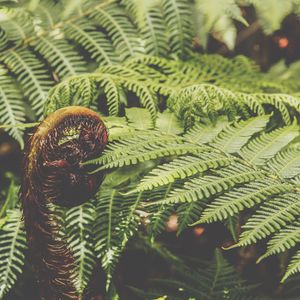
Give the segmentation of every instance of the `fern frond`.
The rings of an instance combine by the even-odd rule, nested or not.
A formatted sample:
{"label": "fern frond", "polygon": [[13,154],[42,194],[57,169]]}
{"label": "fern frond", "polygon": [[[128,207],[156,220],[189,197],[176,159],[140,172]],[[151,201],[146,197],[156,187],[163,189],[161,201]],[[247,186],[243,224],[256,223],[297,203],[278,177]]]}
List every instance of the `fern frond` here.
{"label": "fern frond", "polygon": [[[3,124],[16,125],[25,121],[25,111],[21,95],[19,91],[14,84],[9,76],[4,73],[4,70],[0,70],[1,74],[0,75],[0,122]],[[24,142],[22,136],[22,132],[23,132],[22,128],[13,127],[8,129],[8,131],[19,143],[22,149],[24,145]]]}
{"label": "fern frond", "polygon": [[286,279],[290,277],[290,276],[300,272],[300,250],[298,250],[293,256],[287,268],[286,272],[281,281],[282,283],[286,281]]}
{"label": "fern frond", "polygon": [[[162,205],[159,209],[155,209],[153,212],[149,210],[150,214],[149,219],[149,224],[147,225],[147,229],[152,239],[153,239],[164,231],[166,227],[167,222],[171,216],[175,211],[173,205],[169,206],[166,206]],[[149,192],[149,197],[147,198],[151,198],[151,201],[155,201],[161,199],[165,199],[171,190],[173,188],[179,185],[180,185],[180,181],[173,183],[175,182],[170,183],[167,185],[154,190]]]}
{"label": "fern frond", "polygon": [[120,255],[127,243],[129,239],[137,230],[139,224],[136,210],[141,198],[141,194],[137,194],[128,196],[121,195],[117,190],[103,187],[97,195],[97,216],[95,226],[95,231],[94,235],[96,240],[95,250],[98,258],[101,260],[102,266],[106,272],[107,276],[107,288],[109,287],[114,270]]}
{"label": "fern frond", "polygon": [[170,163],[160,165],[143,178],[136,188],[137,191],[141,191],[150,190],[156,187],[167,184],[173,182],[177,179],[181,179],[192,176],[198,173],[201,173],[210,169],[214,169],[222,167],[227,166],[235,160],[232,157],[228,158],[218,153],[210,152],[205,152],[192,156],[188,156],[180,157],[174,160]]}
{"label": "fern frond", "polygon": [[12,288],[17,280],[18,276],[22,273],[22,269],[25,262],[25,255],[24,253],[27,247],[27,245],[24,227],[20,210],[17,209],[7,211],[7,215],[8,219],[1,231],[0,240],[0,283],[0,297],[3,298],[6,293]]}
{"label": "fern frond", "polygon": [[198,223],[209,223],[214,221],[223,220],[240,212],[246,208],[250,208],[259,203],[265,201],[268,197],[272,196],[286,192],[291,191],[291,186],[288,184],[264,179],[263,181],[254,181],[239,188],[237,188],[225,194],[218,198],[214,199],[213,203],[208,205],[208,206],[204,211]]}
{"label": "fern frond", "polygon": [[111,43],[106,36],[97,29],[89,20],[83,18],[73,22],[66,23],[63,29],[65,34],[67,38],[76,42],[81,46],[87,51],[88,51],[92,59],[94,59],[97,63],[102,65],[111,64],[118,62],[118,58],[113,47]]}
{"label": "fern frond", "polygon": [[228,167],[221,171],[215,171],[215,175],[208,175],[198,178],[194,178],[190,180],[185,182],[182,188],[175,189],[171,191],[167,198],[164,200],[149,203],[149,205],[166,205],[170,204],[179,203],[193,202],[205,199],[210,197],[218,193],[222,192],[231,188],[236,184],[245,183],[256,179],[263,178],[265,175],[261,172],[240,164],[236,164]]}
{"label": "fern frond", "polygon": [[96,7],[95,9],[90,15],[91,18],[95,19],[100,26],[105,29],[108,35],[111,39],[116,49],[120,56],[122,61],[139,53],[143,53],[143,48],[141,47],[137,31],[136,30],[133,25],[128,18],[124,10],[121,10],[119,6],[112,4],[104,8]]}
{"label": "fern frond", "polygon": [[300,205],[299,196],[294,194],[286,194],[283,196],[278,196],[262,205],[258,211],[249,219],[243,227],[244,230],[240,237],[238,244],[234,246],[245,246],[250,244],[255,243],[259,240],[265,238],[275,232],[292,222],[295,218],[299,216],[300,210]]}
{"label": "fern frond", "polygon": [[34,27],[33,20],[29,13],[23,8],[11,8],[6,11],[4,20],[0,20],[0,26],[5,33],[8,40],[13,42],[17,45],[19,45],[27,38],[34,34]]}
{"label": "fern frond", "polygon": [[162,13],[160,8],[153,7],[148,11],[144,17],[143,21],[143,25],[140,29],[142,38],[145,43],[144,48],[145,46],[145,53],[156,56],[165,55],[169,52],[169,48],[165,26],[163,19]]}
{"label": "fern frond", "polygon": [[[191,260],[192,267],[179,260],[174,260],[173,265],[175,270],[174,275],[166,279],[156,279],[151,281],[152,285],[155,287],[156,297],[164,295],[163,297],[167,297],[171,299],[202,299],[207,300],[228,298],[234,300],[249,299],[256,299],[249,296],[253,294],[253,288],[246,285],[244,281],[238,276],[236,271],[223,257],[220,250],[215,250],[213,259],[207,261]],[[148,293],[143,299],[148,299],[149,295]]]}
{"label": "fern frond", "polygon": [[62,3],[58,2],[51,2],[46,0],[42,0],[37,2],[33,2],[28,5],[28,10],[33,13],[37,17],[38,21],[38,26],[40,26],[45,30],[53,29],[59,22],[62,9]]}
{"label": "fern frond", "polygon": [[172,52],[176,53],[179,56],[184,56],[192,46],[191,42],[191,38],[193,33],[191,21],[191,14],[189,2],[185,0],[162,0],[163,15],[167,25],[168,32],[169,42]]}
{"label": "fern frond", "polygon": [[142,2],[138,0],[122,0],[122,5],[123,3],[130,14],[132,19],[136,24],[141,34],[141,38],[145,44],[145,52],[150,55],[154,55],[158,56],[162,55],[166,55],[169,49],[168,42],[166,34],[166,30],[160,5],[159,1],[144,1]]}
{"label": "fern frond", "polygon": [[228,125],[212,140],[211,145],[218,149],[227,153],[236,153],[248,142],[252,135],[264,129],[266,125],[269,120],[269,116],[265,115],[267,116],[262,116],[251,118],[247,120],[243,121],[238,121]]}
{"label": "fern frond", "polygon": [[126,140],[120,140],[110,144],[104,152],[99,158],[87,162],[84,164],[91,164],[102,165],[98,168],[92,172],[97,172],[101,170],[128,165],[135,164],[148,160],[152,160],[161,157],[167,156],[201,152],[205,147],[188,143],[184,143],[181,138],[169,135],[156,133],[154,132],[150,133],[146,131],[146,135],[140,134]]}
{"label": "fern frond", "polygon": [[300,146],[296,144],[292,144],[291,146],[277,153],[276,156],[267,162],[267,165],[270,169],[283,178],[290,178],[296,176],[300,173]]}
{"label": "fern frond", "polygon": [[45,67],[41,61],[37,58],[35,56],[31,51],[26,49],[20,50],[12,50],[6,53],[2,58],[4,62],[9,68],[17,77],[17,79],[21,86],[25,96],[30,100],[31,106],[38,116],[41,116],[44,103],[45,103],[46,97],[49,90],[53,84],[53,82],[45,69]]}
{"label": "fern frond", "polygon": [[204,124],[198,123],[189,130],[184,136],[186,139],[200,144],[207,143],[208,143],[215,139],[216,136],[229,124],[227,120],[224,120],[219,118],[216,124],[215,125],[211,124]]}
{"label": "fern frond", "polygon": [[76,274],[76,280],[75,282],[76,288],[81,295],[83,294],[84,290],[88,283],[91,277],[94,266],[95,266],[96,258],[93,247],[93,228],[95,220],[95,206],[90,202],[84,204],[70,209],[66,212],[65,219],[66,232],[68,237],[68,244],[75,258],[76,262],[76,266],[75,270]]}
{"label": "fern frond", "polygon": [[196,222],[200,217],[206,204],[208,200],[209,199],[203,199],[200,201],[195,201],[188,203],[184,203],[179,206],[178,207],[176,211],[178,218],[178,224],[177,235],[179,235],[192,224]]}
{"label": "fern frond", "polygon": [[48,61],[51,66],[59,76],[61,78],[66,78],[66,77],[86,72],[86,67],[85,69],[83,59],[64,39],[58,39],[47,37],[40,37],[37,43],[34,44],[34,48]]}
{"label": "fern frond", "polygon": [[294,124],[290,126],[286,126],[282,128],[276,129],[269,133],[264,133],[252,140],[245,146],[242,148],[240,153],[243,158],[252,163],[258,165],[263,165],[267,159],[274,157],[276,153],[287,145],[295,138],[299,135],[299,127],[295,121]]}
{"label": "fern frond", "polygon": [[272,237],[268,243],[267,247],[267,251],[259,258],[257,262],[259,262],[264,259],[272,255],[283,252],[296,246],[300,241],[300,224],[297,220],[294,224],[287,226],[286,227],[282,229]]}

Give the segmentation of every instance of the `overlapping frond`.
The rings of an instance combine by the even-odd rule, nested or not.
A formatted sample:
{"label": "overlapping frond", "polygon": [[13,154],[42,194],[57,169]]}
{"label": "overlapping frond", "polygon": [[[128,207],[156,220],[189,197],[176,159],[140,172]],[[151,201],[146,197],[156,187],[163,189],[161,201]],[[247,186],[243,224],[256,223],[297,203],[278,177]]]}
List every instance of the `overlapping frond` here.
{"label": "overlapping frond", "polygon": [[[237,215],[246,209],[254,209],[255,213],[250,218],[243,227],[243,232],[235,247],[248,245],[264,238],[273,237],[267,250],[266,256],[296,247],[296,236],[286,237],[281,247],[276,241],[276,234],[287,233],[292,221],[299,217],[299,194],[293,181],[284,181],[278,177],[274,166],[271,174],[267,168],[276,156],[278,166],[286,165],[286,155],[282,156],[280,150],[287,145],[297,148],[297,143],[293,145],[292,140],[299,136],[297,123],[267,132],[269,116],[265,115],[243,121],[236,121],[231,123],[219,124],[212,135],[203,139],[202,127],[205,133],[205,124],[199,125],[182,137],[147,130],[139,131],[133,136],[122,137],[109,145],[102,157],[86,163],[101,165],[95,171],[138,164],[146,160],[154,160],[156,166],[128,193],[150,191],[153,197],[143,199],[143,207],[152,215],[150,229],[151,235],[155,236],[163,230],[166,219],[173,213],[178,214],[178,234],[191,224],[219,221],[225,221]],[[259,149],[263,149],[262,153],[267,153],[257,168],[251,161],[251,157],[255,156],[260,157],[258,148],[245,160],[238,157],[239,153],[243,155],[243,149],[252,149],[249,145],[259,139]],[[158,158],[164,158],[162,163]],[[296,231],[297,224],[292,230]],[[229,140],[234,142],[225,144]],[[211,128],[211,123],[207,126]]]}

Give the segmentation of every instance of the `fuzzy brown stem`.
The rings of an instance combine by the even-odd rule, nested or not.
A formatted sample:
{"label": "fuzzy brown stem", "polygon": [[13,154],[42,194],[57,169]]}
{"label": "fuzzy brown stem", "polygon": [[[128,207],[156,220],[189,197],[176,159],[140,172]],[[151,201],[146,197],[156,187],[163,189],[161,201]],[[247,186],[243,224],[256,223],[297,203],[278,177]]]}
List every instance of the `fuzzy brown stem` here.
{"label": "fuzzy brown stem", "polygon": [[89,199],[97,190],[103,178],[102,174],[91,175],[82,166],[82,162],[98,157],[102,153],[107,141],[107,133],[103,122],[96,113],[88,109],[80,107],[67,107],[57,111],[45,119],[38,127],[28,143],[24,163],[21,196],[26,231],[34,265],[37,279],[39,283],[41,299],[49,300],[72,299],[80,299],[74,286],[74,260],[68,247],[58,236],[58,226],[51,208],[51,203],[67,207],[71,207],[81,204]]}

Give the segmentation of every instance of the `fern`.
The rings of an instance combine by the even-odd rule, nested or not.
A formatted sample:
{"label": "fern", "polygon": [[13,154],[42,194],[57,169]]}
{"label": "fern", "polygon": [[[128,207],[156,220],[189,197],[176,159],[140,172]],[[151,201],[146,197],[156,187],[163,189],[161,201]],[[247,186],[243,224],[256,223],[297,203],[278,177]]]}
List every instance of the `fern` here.
{"label": "fern", "polygon": [[277,153],[275,157],[268,161],[267,166],[273,171],[277,174],[284,178],[290,178],[296,176],[300,173],[300,158],[299,153],[300,155],[299,147],[296,143],[296,145],[292,144],[291,146]]}
{"label": "fern", "polygon": [[96,240],[95,251],[97,256],[101,261],[102,266],[106,272],[107,276],[106,287],[110,286],[113,273],[117,262],[121,253],[129,239],[136,231],[138,227],[138,219],[136,210],[141,198],[141,194],[137,194],[130,196],[122,196],[117,190],[103,187],[97,195],[97,217],[94,229],[95,231],[94,235]]}
{"label": "fern", "polygon": [[291,259],[291,261],[287,268],[287,270],[284,276],[281,281],[282,282],[283,282],[289,277],[294,274],[299,272],[300,270],[300,251],[299,249]]}
{"label": "fern", "polygon": [[94,12],[89,16],[95,19],[107,32],[112,39],[113,43],[121,57],[121,61],[138,53],[142,53],[142,47],[139,45],[137,32],[133,25],[121,9],[113,4],[103,8],[96,7]]}
{"label": "fern", "polygon": [[[256,208],[257,212],[249,219],[243,227],[244,230],[238,242],[234,247],[248,245],[270,236],[280,230],[284,230],[288,224],[299,216],[299,208],[298,195],[293,196],[296,186],[291,182],[282,182],[276,175],[270,174],[264,169],[272,159],[264,158],[261,169],[255,168],[247,162],[225,153],[210,146],[199,143],[197,137],[198,127],[190,131],[186,136],[192,135],[192,139],[188,141],[189,146],[193,146],[193,153],[179,151],[171,154],[176,157],[155,168],[146,175],[132,192],[149,190],[159,196],[144,200],[143,207],[150,208],[149,212],[153,214],[154,225],[150,230],[152,236],[157,235],[163,228],[163,222],[174,210],[174,203],[178,215],[179,225],[179,233],[192,223],[196,224],[221,220],[224,221],[235,216],[246,208]],[[272,157],[298,135],[298,126],[295,124],[274,130],[267,134],[263,133],[257,136],[257,131],[262,131],[269,119],[267,115],[248,120],[230,123],[221,132],[213,140],[221,139],[217,147],[222,148],[221,138],[234,140],[237,146],[233,146],[235,154],[243,144],[241,152],[245,149],[251,149],[249,145],[258,139],[263,153],[272,153]],[[123,138],[112,144],[102,157],[87,164],[101,163],[102,167],[98,168],[96,171],[123,165],[131,165],[146,160],[170,156],[169,151],[160,155],[149,156],[152,146],[161,147],[162,136],[167,139],[163,142],[163,148],[179,143],[177,147],[188,144],[175,136],[169,135],[161,135],[158,141],[156,137],[160,135],[152,131],[145,141],[145,132],[141,131],[139,135],[129,139]],[[246,129],[248,122],[259,125],[249,133]],[[159,192],[161,186],[167,188],[167,194]],[[271,139],[270,136],[276,137],[281,143]],[[272,253],[280,252],[277,248],[273,248]],[[140,161],[135,158],[144,157]],[[174,181],[176,186],[170,186]],[[232,151],[229,146],[228,152]],[[213,141],[209,144],[214,145]]]}
{"label": "fern", "polygon": [[8,52],[3,58],[4,63],[9,67],[9,69],[17,75],[17,78],[22,87],[24,94],[28,98],[31,103],[31,107],[37,114],[39,117],[42,113],[42,111],[49,89],[52,87],[53,83],[46,71],[44,66],[35,56],[31,51],[23,49],[24,50],[16,50]]}
{"label": "fern", "polygon": [[293,139],[299,135],[299,127],[295,122],[293,125],[274,130],[270,133],[263,133],[262,135],[251,141],[244,147],[241,149],[241,153],[242,157],[248,160],[248,161],[257,165],[262,165],[266,160],[271,158],[281,149],[285,146],[289,144]]}
{"label": "fern", "polygon": [[226,219],[230,216],[238,213],[244,209],[248,207],[252,207],[256,204],[260,203],[268,197],[285,192],[291,191],[291,186],[285,183],[281,183],[269,181],[263,180],[265,181],[255,181],[241,187],[242,188],[237,188],[225,194],[219,198],[215,199],[213,203],[206,208],[204,213],[203,213],[199,223],[209,222]]}
{"label": "fern", "polygon": [[222,151],[229,153],[237,153],[241,149],[243,145],[247,143],[250,137],[255,133],[260,131],[264,129],[269,119],[269,116],[260,116],[262,117],[252,118],[242,122],[238,122],[229,125],[222,130],[214,140],[212,140],[211,144]]}
{"label": "fern", "polygon": [[96,263],[96,256],[94,252],[93,245],[93,227],[95,220],[95,208],[93,203],[89,202],[82,205],[71,209],[66,212],[65,219],[65,228],[68,237],[68,244],[70,247],[76,260],[76,287],[80,294],[82,295],[91,277],[94,267]]}
{"label": "fern", "polygon": [[282,229],[272,237],[268,243],[268,247],[266,252],[259,258],[258,262],[259,262],[269,256],[272,255],[283,252],[296,246],[296,244],[300,242],[300,225],[298,221],[294,223],[296,224],[290,225]]}
{"label": "fern", "polygon": [[67,43],[61,39],[47,38],[41,37],[38,43],[34,45],[36,51],[42,54],[44,57],[50,64],[54,69],[60,78],[64,78],[68,76],[74,75],[85,72],[86,70],[84,66],[83,61],[78,53]]}
{"label": "fern", "polygon": [[[193,263],[193,268],[179,259],[168,257],[168,260],[174,261],[175,273],[171,278],[165,279],[155,279],[151,281],[151,288],[155,283],[155,288],[150,289],[150,291],[142,293],[138,290],[139,294],[145,299],[156,297],[167,297],[171,299],[204,299],[208,300],[213,299],[224,299],[224,297],[231,299],[247,299],[247,295],[251,299],[250,295],[253,294],[253,288],[245,287],[245,281],[243,280],[237,275],[235,270],[223,257],[220,250],[215,250],[214,257],[209,261],[193,260],[189,263]],[[158,249],[154,246],[152,246],[154,251],[158,252],[161,256],[162,251],[167,252],[167,249]]]}
{"label": "fern", "polygon": [[4,30],[7,40],[5,40],[5,44],[0,45],[3,47],[9,42],[13,42],[17,45],[20,45],[24,40],[28,38],[32,35],[34,31],[34,27],[33,20],[30,15],[27,11],[21,8],[17,8],[15,9],[8,9],[6,12],[6,17],[1,21],[0,26]]}
{"label": "fern", "polygon": [[[3,70],[1,70],[0,79],[1,84],[0,91],[0,120],[2,124],[7,124],[16,125],[25,121],[25,110],[22,104],[22,97],[18,90],[16,89],[14,84],[9,76],[5,74]],[[23,148],[24,144],[22,136],[22,129],[15,127],[8,129],[8,131],[20,144],[21,148]]]}
{"label": "fern", "polygon": [[162,0],[163,15],[166,21],[168,32],[170,45],[172,52],[176,53],[180,56],[184,55],[191,47],[191,38],[192,34],[191,29],[191,13],[187,2],[183,0]]}
{"label": "fern", "polygon": [[0,268],[0,297],[2,298],[14,285],[17,280],[18,276],[22,273],[22,269],[24,264],[24,254],[26,247],[27,249],[26,242],[25,232],[23,226],[24,226],[21,218],[21,214],[19,209],[16,209],[7,211],[7,221],[1,230],[2,232],[0,240],[1,249],[0,254],[1,259]]}
{"label": "fern", "polygon": [[107,64],[112,64],[118,61],[116,57],[115,51],[113,47],[110,42],[104,34],[98,31],[96,27],[87,20],[83,18],[71,23],[66,23],[64,29],[63,29],[65,34],[68,39],[73,40],[83,47],[91,56],[97,63],[102,65]]}
{"label": "fern", "polygon": [[259,178],[264,177],[263,173],[252,169],[246,166],[238,165],[236,166],[231,166],[228,168],[213,175],[208,175],[201,177],[192,179],[185,182],[182,188],[175,189],[169,193],[168,197],[164,200],[158,201],[151,203],[151,205],[156,204],[154,205],[181,203],[189,202],[193,202],[206,199],[216,194],[231,188],[236,184],[248,182]]}
{"label": "fern", "polygon": [[149,190],[158,186],[167,184],[176,180],[177,179],[183,179],[205,171],[214,168],[223,167],[232,163],[234,159],[230,158],[226,158],[223,156],[216,153],[210,152],[204,153],[193,156],[186,156],[182,158],[175,159],[174,161],[165,165],[161,165],[157,168],[153,170],[145,177],[143,179],[136,189],[139,191]]}
{"label": "fern", "polygon": [[242,246],[248,245],[254,243],[263,238],[277,231],[294,220],[299,213],[300,207],[298,195],[291,194],[287,194],[283,197],[276,197],[263,205],[256,214],[253,215],[246,223],[243,227],[244,231],[241,235],[239,241],[237,245]]}

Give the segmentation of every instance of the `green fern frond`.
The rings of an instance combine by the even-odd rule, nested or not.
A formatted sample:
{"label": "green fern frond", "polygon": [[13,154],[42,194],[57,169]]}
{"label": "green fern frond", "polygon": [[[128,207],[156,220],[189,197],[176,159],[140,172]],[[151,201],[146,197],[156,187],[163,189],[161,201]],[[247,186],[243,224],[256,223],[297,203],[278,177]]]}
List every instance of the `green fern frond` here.
{"label": "green fern frond", "polygon": [[89,282],[96,262],[96,256],[94,252],[93,245],[93,228],[95,220],[95,207],[91,201],[87,203],[70,209],[66,212],[65,219],[66,232],[68,237],[68,244],[76,260],[76,288],[81,295],[83,294],[85,288]]}
{"label": "green fern frond", "polygon": [[204,124],[198,123],[189,130],[184,136],[186,139],[197,143],[200,144],[208,143],[215,139],[218,134],[229,124],[227,120],[222,119],[218,118],[217,123],[214,125],[210,123],[208,124]]}
{"label": "green fern frond", "polygon": [[300,224],[297,220],[294,224],[287,226],[286,227],[282,229],[272,237],[268,243],[267,247],[267,251],[259,258],[257,262],[259,262],[268,257],[275,254],[283,252],[296,246],[300,241]]}
{"label": "green fern frond", "polygon": [[3,61],[16,76],[19,83],[22,87],[24,94],[29,100],[32,108],[38,116],[41,116],[43,108],[48,92],[53,85],[53,82],[45,69],[45,67],[41,61],[35,57],[35,56],[31,51],[26,49],[20,50],[12,50],[6,53],[3,57]]}
{"label": "green fern frond", "polygon": [[100,26],[105,29],[108,35],[111,39],[116,49],[120,56],[122,61],[139,53],[143,52],[139,39],[137,31],[131,22],[128,18],[124,10],[121,10],[119,6],[112,4],[104,8],[96,7],[95,9],[90,15],[91,18],[95,19]]}
{"label": "green fern frond", "polygon": [[144,43],[145,51],[147,54],[159,56],[160,55],[166,55],[169,49],[168,42],[166,34],[166,30],[163,18],[159,1],[149,1],[129,0],[123,0],[122,2],[131,16],[131,18],[136,24],[141,34],[141,37]]}
{"label": "green fern frond", "polygon": [[191,179],[185,182],[182,188],[175,189],[171,191],[167,198],[164,200],[149,203],[149,205],[166,205],[170,204],[179,203],[193,202],[201,200],[206,199],[214,195],[222,192],[231,188],[237,184],[245,183],[256,179],[263,178],[265,175],[261,172],[249,167],[240,164],[236,164],[228,167],[221,171],[214,171],[215,175],[206,175],[202,177],[196,178]]}
{"label": "green fern frond", "polygon": [[245,146],[242,148],[240,153],[243,158],[252,163],[258,165],[263,165],[267,159],[269,159],[275,156],[275,154],[287,145],[294,139],[299,135],[299,127],[295,121],[294,124],[290,126],[286,126],[282,128],[276,129],[269,133],[264,133],[252,140]]}
{"label": "green fern frond", "polygon": [[208,199],[203,199],[200,201],[195,201],[188,203],[184,203],[179,206],[178,207],[176,211],[178,218],[178,224],[177,235],[180,235],[185,229],[189,228],[190,224],[192,224],[196,222],[200,217],[206,204]]}
{"label": "green fern frond", "polygon": [[192,156],[188,156],[180,157],[174,160],[170,163],[160,165],[143,178],[135,190],[140,191],[150,190],[156,187],[167,184],[173,182],[177,179],[183,179],[194,175],[198,173],[201,173],[210,169],[214,169],[226,166],[235,161],[233,157],[228,158],[218,153],[210,152],[205,152],[201,153],[199,150],[200,153],[196,155]]}
{"label": "green fern frond", "polygon": [[[163,296],[169,299],[198,299],[211,300],[228,298],[233,300],[248,299],[256,299],[249,296],[254,294],[253,288],[246,285],[244,280],[243,280],[238,276],[236,271],[223,257],[220,250],[215,250],[213,259],[207,261],[191,260],[192,267],[179,260],[174,260],[173,264],[175,271],[171,278],[155,279],[151,281],[151,286],[154,286],[155,297]],[[150,299],[148,292],[143,299]]]}
{"label": "green fern frond", "polygon": [[4,226],[1,230],[0,241],[0,284],[0,294],[1,300],[7,292],[12,288],[17,280],[19,275],[22,273],[22,269],[25,262],[25,255],[24,253],[27,247],[25,232],[23,223],[21,213],[19,209],[12,210],[7,210],[7,221]]}
{"label": "green fern frond", "polygon": [[238,121],[228,125],[212,140],[211,145],[220,150],[227,153],[237,153],[249,140],[254,134],[264,129],[266,125],[269,120],[269,116],[265,115],[267,116],[262,116],[251,118],[247,120],[243,121]]}
{"label": "green fern frond", "polygon": [[[25,110],[24,105],[22,101],[22,97],[19,91],[14,84],[9,76],[5,74],[5,70],[0,70],[1,73],[0,76],[0,122],[3,124],[7,124],[15,126],[16,125],[25,122]],[[22,128],[13,127],[8,129],[8,131],[19,143],[22,149],[24,145],[23,136],[22,138],[23,132]]]}
{"label": "green fern frond", "polygon": [[269,104],[273,105],[276,109],[278,109],[285,123],[286,124],[290,124],[291,122],[290,114],[288,109],[289,105],[297,110],[299,110],[300,104],[300,103],[299,99],[292,99],[290,98],[294,98],[289,95],[279,94],[255,94],[254,97],[264,105]]}
{"label": "green fern frond", "polygon": [[[33,20],[29,13],[25,9],[21,8],[12,8],[5,11],[5,18],[0,21],[0,27],[5,33],[8,40],[13,42],[15,45],[19,45],[27,38],[34,34],[34,27]],[[5,45],[1,45],[2,47]]]}
{"label": "green fern frond", "polygon": [[148,160],[152,160],[161,157],[191,153],[200,153],[205,147],[188,143],[184,143],[180,137],[157,133],[155,131],[151,133],[147,132],[140,134],[136,133],[135,136],[126,140],[120,140],[110,144],[104,152],[99,158],[87,162],[84,164],[90,164],[101,165],[101,167],[97,168],[94,172],[112,168],[135,164]]}
{"label": "green fern frond", "polygon": [[107,276],[106,286],[109,287],[114,270],[120,255],[127,243],[129,239],[138,229],[139,223],[136,210],[139,204],[141,198],[141,194],[137,194],[128,196],[121,195],[117,190],[103,187],[97,195],[97,214],[94,232],[96,242],[95,249],[98,258],[101,260],[102,266],[106,272]]}
{"label": "green fern frond", "polygon": [[45,31],[55,28],[60,21],[60,17],[62,9],[62,3],[60,2],[53,2],[45,0],[40,0],[42,1],[34,2],[30,2],[27,8],[32,13],[37,17],[38,21],[38,26],[43,27],[41,28]]}
{"label": "green fern frond", "polygon": [[[149,210],[150,214],[149,219],[149,224],[147,224],[147,229],[152,239],[153,241],[153,239],[164,231],[166,227],[166,225],[170,217],[175,211],[173,205],[169,206],[166,206],[162,205],[159,209],[155,209],[153,212]],[[159,200],[161,199],[165,199],[171,190],[175,187],[180,185],[180,181],[178,182],[172,182],[167,185],[154,190],[149,192],[149,196],[143,198],[150,198],[152,202],[153,201]]]}
{"label": "green fern frond", "polygon": [[208,204],[208,207],[204,211],[198,223],[209,223],[214,221],[223,220],[240,212],[246,208],[250,208],[259,203],[265,201],[268,197],[272,196],[286,192],[291,191],[291,186],[288,184],[264,179],[263,181],[254,181],[243,186],[235,189],[215,199],[212,204]]}
{"label": "green fern frond", "polygon": [[277,174],[283,178],[291,178],[300,174],[300,146],[297,144],[292,144],[292,145],[285,149],[277,153],[276,156],[267,162],[267,167],[268,167]]}
{"label": "green fern frond", "polygon": [[141,106],[146,108],[150,111],[152,118],[154,124],[157,116],[157,99],[155,96],[147,86],[141,82],[133,80],[126,80],[125,77],[122,81],[123,86],[130,91],[131,91],[137,95],[141,104]]}
{"label": "green fern frond", "polygon": [[40,37],[38,42],[34,44],[35,50],[39,52],[48,62],[55,71],[60,78],[66,78],[66,77],[86,72],[86,68],[84,66],[84,62],[82,57],[74,50],[72,46],[67,43],[64,39],[56,39],[52,37],[44,38],[46,37]]}
{"label": "green fern frond", "polygon": [[190,7],[188,1],[184,0],[162,0],[162,4],[163,16],[167,25],[168,34],[169,42],[172,52],[177,54],[179,56],[184,56],[191,48],[192,44],[191,39],[193,32],[191,20],[191,14]]}
{"label": "green fern frond", "polygon": [[100,85],[103,89],[104,93],[106,96],[109,113],[112,116],[118,116],[119,112],[119,109],[122,90],[121,89],[118,85],[115,80],[109,76],[108,76],[106,77],[105,77],[101,80]]}
{"label": "green fern frond", "polygon": [[113,47],[111,43],[105,35],[97,30],[97,28],[88,20],[83,18],[73,22],[66,23],[63,29],[65,34],[67,38],[76,42],[87,51],[88,51],[92,59],[94,59],[97,63],[102,65],[111,64],[118,62],[118,58]]}
{"label": "green fern frond", "polygon": [[240,237],[239,242],[236,246],[245,246],[250,244],[255,243],[259,240],[265,238],[275,232],[292,222],[295,218],[299,216],[300,210],[300,205],[299,196],[294,194],[286,194],[283,196],[278,196],[262,205],[258,211],[249,219],[243,227],[244,230]]}
{"label": "green fern frond", "polygon": [[300,272],[300,250],[298,250],[292,257],[290,262],[287,268],[286,272],[281,281],[282,283],[286,281],[290,276]]}

